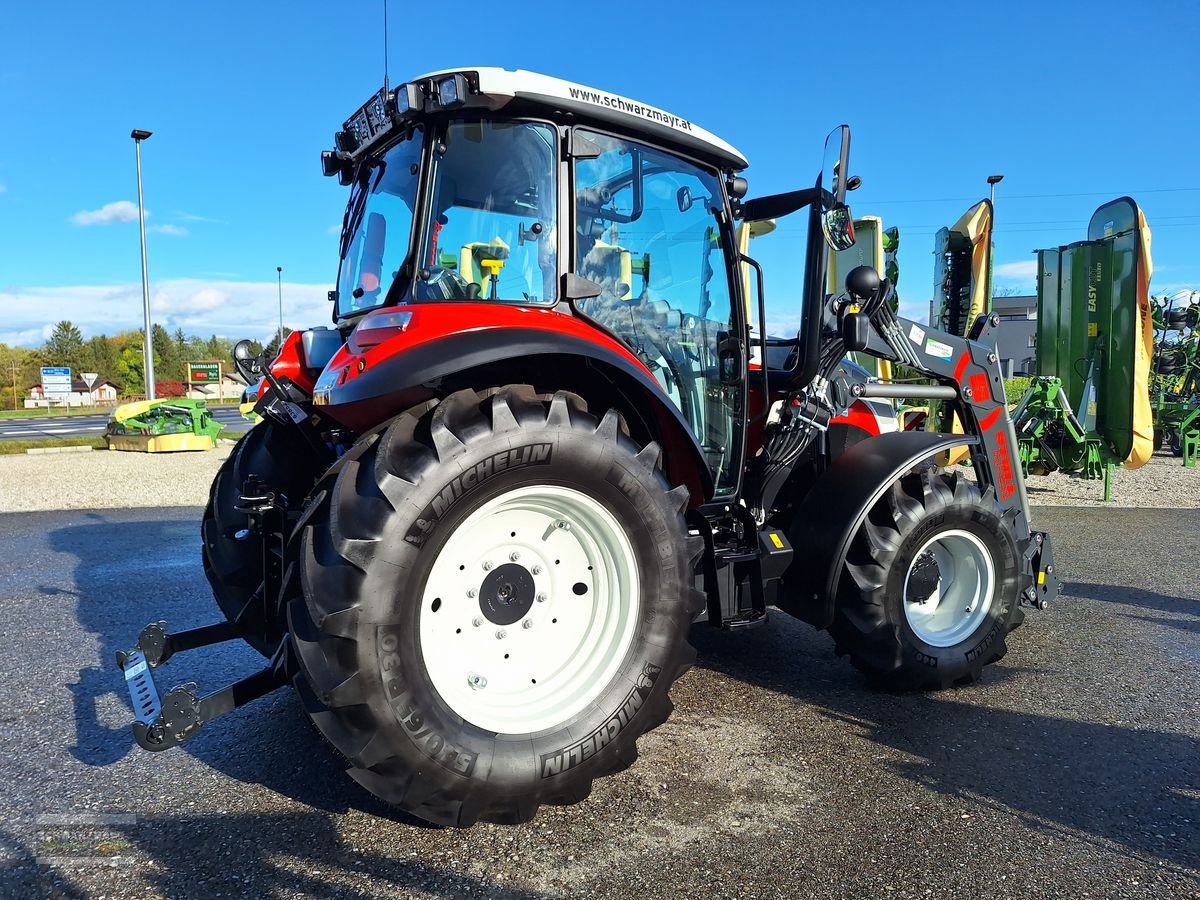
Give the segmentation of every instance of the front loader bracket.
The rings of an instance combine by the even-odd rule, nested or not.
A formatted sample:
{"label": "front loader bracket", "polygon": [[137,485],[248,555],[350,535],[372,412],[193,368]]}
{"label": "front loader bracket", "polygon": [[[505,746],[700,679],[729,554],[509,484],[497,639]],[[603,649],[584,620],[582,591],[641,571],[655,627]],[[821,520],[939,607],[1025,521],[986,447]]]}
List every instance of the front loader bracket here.
{"label": "front loader bracket", "polygon": [[132,730],[136,743],[147,751],[161,751],[173,747],[190,737],[207,722],[289,683],[293,670],[288,641],[281,641],[267,666],[251,675],[204,696],[199,696],[197,684],[190,682],[178,685],[161,698],[153,672],[175,653],[219,643],[241,637],[236,627],[226,622],[170,634],[164,622],[148,624],[141,632],[137,645],[132,650],[116,652],[116,663],[123,671],[135,714]]}

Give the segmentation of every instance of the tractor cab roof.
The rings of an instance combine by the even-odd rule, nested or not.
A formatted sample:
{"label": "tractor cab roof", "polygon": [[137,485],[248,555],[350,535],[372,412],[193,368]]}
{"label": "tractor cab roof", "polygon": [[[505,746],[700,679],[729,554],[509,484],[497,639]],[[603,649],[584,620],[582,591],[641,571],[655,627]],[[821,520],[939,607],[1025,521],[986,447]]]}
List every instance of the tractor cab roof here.
{"label": "tractor cab roof", "polygon": [[338,148],[344,155],[357,156],[392,129],[390,118],[401,119],[443,111],[479,109],[563,120],[564,116],[580,123],[614,127],[624,131],[642,134],[650,141],[702,159],[726,170],[740,171],[749,165],[744,156],[728,143],[686,119],[634,99],[533,72],[490,67],[447,69],[422,75],[398,86],[393,93],[381,91],[351,117],[337,137]]}

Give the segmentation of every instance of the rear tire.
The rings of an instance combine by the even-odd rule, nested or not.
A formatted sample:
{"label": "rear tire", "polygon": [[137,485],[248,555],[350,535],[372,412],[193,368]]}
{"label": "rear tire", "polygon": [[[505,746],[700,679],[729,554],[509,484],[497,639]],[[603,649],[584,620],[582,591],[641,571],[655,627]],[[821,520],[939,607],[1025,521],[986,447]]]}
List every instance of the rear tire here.
{"label": "rear tire", "polygon": [[1006,653],[1005,636],[1024,619],[1017,600],[1031,579],[1023,574],[1010,520],[1001,514],[990,488],[982,497],[976,485],[955,473],[930,470],[902,476],[873,508],[853,541],[839,581],[834,622],[830,629],[838,649],[879,686],[891,689],[936,689],[977,680],[984,666],[1000,660]]}
{"label": "rear tire", "polygon": [[616,412],[597,422],[578,397],[560,392],[547,402],[527,386],[508,386],[488,395],[467,390],[401,415],[380,433],[366,436],[348,452],[336,477],[322,479],[301,537],[301,598],[289,603],[290,635],[301,670],[295,682],[315,725],[351,763],[350,775],[377,796],[435,824],[466,826],[480,820],[512,824],[532,818],[540,804],[570,804],[587,798],[594,778],[624,770],[636,760],[636,738],[665,721],[672,708],[667,690],[695,659],[685,635],[704,598],[693,587],[693,568],[703,544],[685,530],[686,488],[670,489],[662,473],[656,444],[639,449],[622,433]]}
{"label": "rear tire", "polygon": [[255,474],[292,507],[298,507],[312,488],[321,466],[314,453],[298,439],[292,438],[283,427],[267,420],[258,424],[243,436],[220,468],[213,482],[202,522],[202,554],[204,569],[219,607],[227,619],[239,626],[247,643],[264,656],[270,657],[285,632],[284,613],[269,621],[257,592],[263,580],[261,549],[257,536],[248,535],[239,540],[237,535],[247,527],[247,517],[236,510],[246,479]]}

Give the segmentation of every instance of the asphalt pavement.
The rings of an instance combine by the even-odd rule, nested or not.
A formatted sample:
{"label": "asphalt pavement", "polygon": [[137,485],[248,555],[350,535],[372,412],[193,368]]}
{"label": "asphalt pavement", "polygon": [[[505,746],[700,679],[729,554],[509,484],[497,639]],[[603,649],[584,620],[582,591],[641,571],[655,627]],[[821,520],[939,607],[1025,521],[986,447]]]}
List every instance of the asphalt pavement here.
{"label": "asphalt pavement", "polygon": [[[35,440],[51,438],[95,436],[102,435],[110,418],[108,413],[72,416],[54,415],[35,415],[25,418],[0,418],[0,441]],[[218,406],[210,409],[214,417],[224,428],[232,431],[243,432],[251,428],[251,423],[241,416],[236,406]]]}
{"label": "asphalt pavement", "polygon": [[[155,755],[136,749],[129,732],[130,706],[112,654],[132,644],[142,624],[161,618],[177,629],[208,623],[217,615],[199,564],[198,508],[4,514],[0,522],[0,897],[66,896],[777,897],[1200,897],[1200,588],[1195,577],[1200,510],[1039,509],[1038,522],[1053,533],[1067,594],[1049,611],[1033,613],[1010,640],[1010,653],[977,685],[932,695],[873,693],[823,636],[777,612],[766,627],[732,635],[698,627],[699,664],[675,687],[675,716],[640,742],[641,760],[627,772],[598,782],[591,798],[578,806],[544,809],[531,825],[457,830],[429,827],[382,805],[353,784],[309,724],[295,695],[282,690],[207,725],[182,747]],[[166,684],[193,679],[210,689],[251,670],[260,659],[240,644],[176,656],[163,672]]]}

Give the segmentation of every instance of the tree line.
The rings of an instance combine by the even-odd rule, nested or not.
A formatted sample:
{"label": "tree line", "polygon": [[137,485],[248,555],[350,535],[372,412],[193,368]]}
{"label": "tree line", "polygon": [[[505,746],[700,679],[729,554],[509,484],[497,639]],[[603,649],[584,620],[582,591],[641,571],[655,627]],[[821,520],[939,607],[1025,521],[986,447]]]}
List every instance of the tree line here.
{"label": "tree line", "polygon": [[[102,334],[85,339],[80,329],[70,320],[58,322],[46,343],[40,348],[11,347],[0,343],[0,408],[16,408],[28,394],[30,386],[40,383],[40,368],[44,366],[70,366],[73,379],[79,379],[82,372],[95,372],[100,379],[114,382],[121,397],[142,396],[146,393],[142,330],[125,331],[111,336]],[[187,382],[187,363],[198,361],[220,361],[226,373],[233,370],[231,355],[234,340],[214,334],[207,338],[185,334],[181,328],[171,334],[162,325],[154,324],[151,331],[156,386],[169,382]],[[264,348],[272,357],[291,329],[282,328]],[[256,353],[264,349],[259,342],[251,342]]]}

